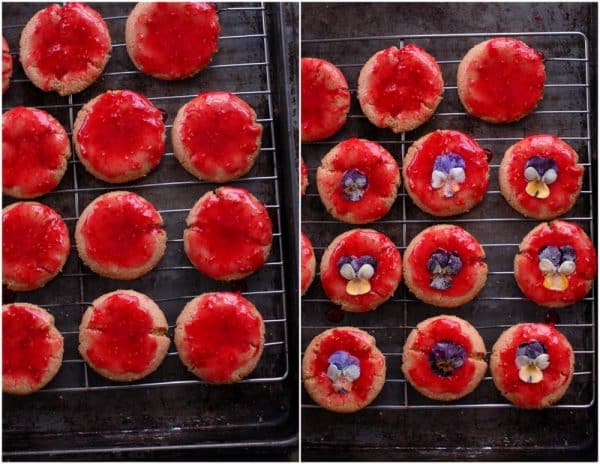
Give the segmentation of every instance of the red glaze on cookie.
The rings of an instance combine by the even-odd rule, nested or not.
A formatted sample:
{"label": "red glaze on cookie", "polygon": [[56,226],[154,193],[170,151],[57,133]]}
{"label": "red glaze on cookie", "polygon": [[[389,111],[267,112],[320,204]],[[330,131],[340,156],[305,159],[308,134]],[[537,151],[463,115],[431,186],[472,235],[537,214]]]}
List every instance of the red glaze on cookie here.
{"label": "red glaze on cookie", "polygon": [[[494,380],[501,391],[512,395],[511,401],[521,407],[528,408],[535,408],[540,406],[543,399],[571,380],[572,364],[572,351],[565,338],[553,325],[541,324],[520,324],[512,337],[512,341],[508,348],[500,352],[500,362]],[[519,368],[515,365],[516,352],[520,344],[537,341],[543,344],[550,359],[549,366],[543,370],[543,379],[538,383],[526,383],[519,379]]]}
{"label": "red glaze on cookie", "polygon": [[129,372],[140,373],[147,369],[154,357],[157,349],[157,343],[154,337],[150,334],[153,328],[153,322],[149,312],[142,307],[137,297],[125,294],[114,294],[94,308],[93,314],[88,324],[86,333],[90,340],[86,353],[90,361],[98,368],[105,369],[118,374]]}
{"label": "red glaze on cookie", "polygon": [[9,378],[18,382],[33,385],[39,384],[46,373],[51,362],[51,358],[62,350],[63,342],[62,337],[53,336],[51,332],[52,325],[47,322],[39,313],[27,306],[15,303],[5,307],[2,313],[2,328],[4,336],[2,338],[2,374],[4,378]]}
{"label": "red glaze on cookie", "polygon": [[80,228],[87,254],[95,261],[102,266],[117,266],[125,268],[133,268],[141,266],[148,262],[153,255],[158,238],[163,232],[160,226],[162,222],[160,216],[152,204],[137,194],[128,192],[117,196],[108,196],[98,200],[87,218]]}
{"label": "red glaze on cookie", "polygon": [[[314,251],[311,243],[308,237],[303,233],[301,233],[301,294],[303,295],[308,289],[314,278],[315,274],[314,264],[315,256]],[[313,261],[313,267],[309,266],[311,261]]]}
{"label": "red glaze on cookie", "polygon": [[[562,306],[566,306],[584,298],[590,289],[591,283],[596,276],[597,264],[596,253],[592,241],[578,225],[564,221],[553,221],[549,223],[542,223],[529,238],[525,247],[521,246],[519,254],[515,258],[515,277],[520,288],[526,297],[541,305],[546,305],[550,302],[560,302]],[[568,287],[562,291],[548,289],[544,285],[544,275],[539,267],[539,253],[545,246],[553,246],[560,247],[567,245],[573,247],[576,253],[575,266],[575,272],[567,276],[568,282]]]}
{"label": "red glaze on cookie", "polygon": [[[470,338],[462,331],[459,323],[451,319],[437,319],[419,331],[414,342],[410,347],[416,360],[409,372],[414,383],[436,393],[449,393],[458,394],[462,393],[472,379],[476,369],[475,362],[471,357],[473,349]],[[462,366],[457,369],[449,376],[445,377],[438,374],[432,369],[430,362],[430,353],[435,344],[442,341],[449,342],[462,346],[467,354],[467,358]]]}
{"label": "red glaze on cookie", "polygon": [[218,15],[214,4],[202,2],[184,2],[178,3],[156,2],[141,14],[133,25],[135,29],[136,52],[132,58],[143,72],[163,78],[170,79],[181,79],[193,75],[208,64],[218,49],[218,37],[220,29]]}
{"label": "red glaze on cookie", "polygon": [[[559,215],[570,209],[573,195],[577,194],[581,188],[584,170],[583,166],[577,164],[578,156],[570,146],[557,137],[543,134],[529,136],[520,141],[512,147],[506,171],[506,179],[520,207],[535,216],[544,208],[554,211]],[[556,163],[558,168],[558,175],[556,181],[548,186],[551,194],[546,198],[539,198],[529,195],[526,191],[528,181],[524,174],[526,162],[534,156],[553,159]]]}
{"label": "red glaze on cookie", "polygon": [[202,300],[192,318],[184,326],[184,338],[186,345],[186,357],[190,365],[197,369],[203,379],[209,382],[222,383],[230,379],[233,373],[248,363],[252,359],[260,356],[262,352],[263,321],[253,306],[239,294],[224,292],[210,294]]}
{"label": "red glaze on cookie", "polygon": [[79,146],[79,154],[103,180],[111,181],[124,177],[131,177],[131,171],[140,171],[147,172],[158,165],[165,150],[165,127],[161,112],[144,96],[128,90],[108,91],[96,98],[82,120],[76,135],[76,140]]}
{"label": "red glaze on cookie", "polygon": [[[487,190],[489,178],[489,168],[485,151],[481,148],[473,138],[461,132],[453,130],[442,130],[429,134],[412,159],[404,168],[404,180],[407,187],[432,214],[443,214],[450,204],[457,208],[465,207],[469,204],[481,202]],[[434,189],[431,182],[434,163],[437,157],[449,153],[458,154],[465,161],[465,181],[459,184],[460,188],[451,198],[445,198],[443,188]]]}
{"label": "red glaze on cookie", "polygon": [[307,141],[321,140],[334,134],[345,124],[350,105],[350,95],[347,82],[341,71],[334,65],[326,60],[315,58],[301,58],[301,87],[302,97],[301,120],[302,140]]}
{"label": "red glaze on cookie", "polygon": [[2,90],[3,94],[8,89],[9,85],[9,80],[12,75],[13,69],[13,61],[10,52],[8,44],[4,37],[2,37],[2,83],[3,81]]}
{"label": "red glaze on cookie", "polygon": [[380,127],[385,127],[385,119],[389,116],[396,118],[402,113],[406,119],[421,114],[423,105],[429,108],[436,107],[438,99],[443,91],[443,82],[439,77],[441,70],[435,59],[423,49],[412,43],[402,48],[390,47],[377,56],[371,75],[371,84],[367,90],[365,100],[374,106],[380,115],[376,125]]}
{"label": "red glaze on cookie", "polygon": [[304,195],[307,187],[308,187],[308,169],[302,157],[301,160],[301,194]]}
{"label": "red glaze on cookie", "polygon": [[8,285],[16,290],[31,290],[39,287],[44,284],[62,268],[70,251],[70,243],[68,230],[61,216],[52,209],[42,204],[34,202],[20,202],[5,208],[3,212],[2,224],[3,244],[2,262],[4,283],[15,283]]}
{"label": "red glaze on cookie", "polygon": [[104,66],[106,56],[111,47],[110,37],[107,26],[100,14],[88,6],[82,3],[73,2],[61,6],[54,4],[41,11],[37,14],[38,22],[31,38],[32,42],[32,53],[22,58],[24,67],[36,67],[46,80],[42,89],[47,91],[51,89],[52,80],[71,81],[81,79],[90,73],[90,66],[100,68]]}
{"label": "red glaze on cookie", "polygon": [[[378,219],[387,214],[395,198],[399,181],[399,170],[396,162],[389,152],[377,143],[362,139],[352,138],[340,143],[326,155],[317,173],[317,182],[322,201],[331,203],[332,209],[331,213],[336,217],[341,219],[346,215],[350,216],[351,222],[361,224],[371,222]],[[350,170],[359,170],[367,179],[368,184],[364,191],[364,195],[359,201],[352,201],[345,196],[343,183],[344,175]]]}
{"label": "red glaze on cookie", "polygon": [[242,278],[256,271],[263,266],[266,259],[265,250],[269,250],[272,240],[272,223],[265,206],[245,189],[229,187],[222,187],[201,198],[191,211],[187,219],[188,229],[184,232],[185,250],[192,264],[209,277],[219,280],[231,280],[231,277]]}
{"label": "red glaze on cookie", "polygon": [[466,70],[467,75],[473,77],[467,82],[468,94],[464,102],[473,116],[494,118],[498,122],[509,122],[519,119],[524,115],[532,111],[543,96],[544,83],[546,78],[542,54],[519,40],[508,38],[496,38],[488,41],[485,47],[485,54],[477,60],[470,62]]}
{"label": "red glaze on cookie", "polygon": [[57,186],[62,178],[67,163],[66,159],[70,156],[69,141],[67,134],[59,122],[45,111],[19,106],[3,114],[2,137],[2,146],[3,190],[10,195],[10,189],[17,189],[19,197],[28,198],[37,197],[49,192]]}
{"label": "red glaze on cookie", "polygon": [[207,92],[199,95],[186,105],[181,120],[179,135],[183,146],[193,166],[209,181],[223,174],[230,176],[240,172],[245,173],[254,162],[256,153],[260,146],[260,139],[262,132],[262,125],[256,122],[256,116],[254,111],[246,102],[235,95],[227,92]]}
{"label": "red glaze on cookie", "polygon": [[[331,300],[338,301],[344,301],[362,308],[369,308],[376,302],[381,301],[382,297],[393,293],[402,277],[402,258],[394,243],[385,235],[372,230],[356,229],[342,239],[332,251],[328,261],[329,267],[323,273],[323,263],[321,267],[321,280],[324,291]],[[375,259],[377,265],[374,276],[369,280],[371,288],[368,293],[361,295],[349,295],[346,290],[348,281],[340,274],[338,267],[339,260],[344,256],[362,256],[369,255]],[[369,309],[360,309],[364,311]]]}

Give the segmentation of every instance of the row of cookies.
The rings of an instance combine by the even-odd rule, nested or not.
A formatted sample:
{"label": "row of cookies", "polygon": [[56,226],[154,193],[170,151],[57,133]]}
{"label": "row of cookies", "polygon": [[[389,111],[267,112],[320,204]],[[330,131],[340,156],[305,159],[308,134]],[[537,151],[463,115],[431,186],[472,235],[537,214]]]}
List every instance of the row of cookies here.
{"label": "row of cookies", "polygon": [[[71,95],[82,91],[94,83],[101,75],[109,60],[112,47],[110,34],[106,23],[98,12],[86,4],[75,2],[70,2],[63,5],[53,4],[39,11],[27,22],[20,36],[19,55],[25,73],[34,85],[44,91],[55,91],[62,96]],[[137,3],[128,17],[125,26],[125,38],[127,51],[131,60],[138,70],[159,79],[170,80],[184,79],[193,76],[208,65],[217,51],[220,28],[217,10],[214,4],[198,2],[161,3]],[[8,44],[3,36],[3,93],[8,88],[13,66]]]}
{"label": "row of cookies", "polygon": [[[559,401],[568,389],[574,373],[574,352],[567,338],[552,324],[521,323],[510,327],[501,334],[493,346],[489,359],[493,382],[502,395],[518,407],[529,409],[542,409]],[[441,315],[421,321],[409,334],[404,344],[401,368],[405,379],[422,395],[437,401],[455,401],[474,391],[485,376],[487,368],[485,344],[476,329],[469,322],[454,316]],[[337,327],[318,334],[307,346],[302,363],[302,374],[306,391],[317,404],[331,411],[342,413],[356,412],[370,404],[380,393],[386,380],[386,358],[377,347],[375,338],[363,330],[353,327]]]}
{"label": "row of cookies", "polygon": [[[262,316],[252,303],[237,293],[217,292],[203,294],[188,302],[178,316],[174,331],[174,340],[179,357],[189,371],[204,381],[214,384],[234,383],[249,375],[259,362],[264,347],[265,329]],[[118,290],[103,295],[92,302],[83,315],[79,330],[79,352],[86,363],[100,375],[113,381],[130,382],[142,379],[156,370],[166,357],[170,344],[167,319],[158,305],[146,295],[132,290]],[[63,337],[55,327],[53,316],[42,308],[28,303],[15,303],[2,306],[2,325],[4,333],[11,336],[3,336],[3,392],[22,395],[32,393],[44,387],[54,378],[62,365],[64,346]]]}

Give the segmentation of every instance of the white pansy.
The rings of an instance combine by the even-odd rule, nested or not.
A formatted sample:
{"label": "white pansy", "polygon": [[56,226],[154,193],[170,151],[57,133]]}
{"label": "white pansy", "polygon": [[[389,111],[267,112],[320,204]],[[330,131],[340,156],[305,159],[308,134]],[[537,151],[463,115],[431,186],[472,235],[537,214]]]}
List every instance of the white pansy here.
{"label": "white pansy", "polygon": [[356,274],[351,264],[347,263],[342,265],[339,272],[345,279],[350,280],[354,279],[356,276]]}
{"label": "white pansy", "polygon": [[564,275],[569,275],[574,273],[576,268],[575,263],[572,261],[564,261],[560,266],[558,270],[558,272]]}
{"label": "white pansy", "polygon": [[366,264],[362,265],[357,274],[358,277],[362,279],[366,279],[368,280],[372,278],[374,274],[375,270],[373,266],[369,264]]}
{"label": "white pansy", "polygon": [[556,271],[556,269],[552,262],[549,259],[545,258],[539,261],[539,268],[542,273],[552,273]]}
{"label": "white pansy", "polygon": [[449,179],[453,179],[457,182],[460,183],[464,182],[466,177],[464,169],[460,167],[456,167],[451,169],[450,170],[449,175]]}
{"label": "white pansy", "polygon": [[542,181],[548,185],[554,183],[557,179],[557,172],[553,169],[549,169],[549,170],[545,172],[542,178]]}
{"label": "white pansy", "polygon": [[342,375],[346,378],[352,381],[354,381],[360,377],[360,370],[359,366],[353,364],[347,367],[342,371]]}
{"label": "white pansy", "polygon": [[531,166],[526,168],[524,173],[525,177],[528,181],[533,181],[540,180],[540,177],[537,171],[534,167]]}
{"label": "white pansy", "polygon": [[434,170],[432,173],[431,184],[432,188],[437,189],[441,188],[443,186],[447,179],[447,175],[443,172],[442,171]]}

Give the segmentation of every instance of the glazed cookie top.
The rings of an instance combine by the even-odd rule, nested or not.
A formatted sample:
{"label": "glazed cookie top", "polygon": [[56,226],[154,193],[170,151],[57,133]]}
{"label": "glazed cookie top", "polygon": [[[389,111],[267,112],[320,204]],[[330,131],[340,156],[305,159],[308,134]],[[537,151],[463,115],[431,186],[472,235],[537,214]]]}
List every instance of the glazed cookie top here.
{"label": "glazed cookie top", "polygon": [[502,165],[506,179],[518,205],[529,214],[535,216],[546,211],[556,211],[558,215],[571,208],[573,196],[578,194],[581,186],[584,169],[578,162],[578,155],[570,146],[559,138],[551,135],[542,134],[529,136],[518,142],[508,150]]}
{"label": "glazed cookie top", "polygon": [[47,91],[52,89],[55,81],[62,81],[66,83],[90,72],[91,68],[103,69],[106,59],[111,47],[111,42],[107,26],[98,12],[83,3],[74,2],[63,5],[54,4],[38,12],[32,19],[34,23],[33,33],[29,36],[31,53],[21,57],[24,68],[35,67],[45,80],[42,89]]}
{"label": "glazed cookie top", "polygon": [[144,96],[129,90],[106,91],[84,107],[84,113],[80,113],[77,118],[75,139],[78,145],[78,153],[101,179],[109,181],[128,181],[139,177],[140,171],[145,172],[159,164],[165,149],[165,126],[161,112]]}
{"label": "glazed cookie top", "polygon": [[497,122],[510,122],[518,119],[533,110],[543,95],[544,82],[546,77],[542,54],[519,40],[508,38],[495,38],[479,44],[484,48],[471,59],[464,60],[459,68],[459,77],[463,66],[468,80],[465,84],[466,94],[463,101],[473,115],[479,117],[493,119]]}
{"label": "glazed cookie top", "polygon": [[2,135],[2,164],[3,172],[2,179],[4,193],[16,195],[20,198],[31,198],[43,195],[56,187],[60,181],[66,168],[66,160],[71,155],[68,135],[61,124],[49,114],[41,110],[19,106],[14,108],[3,114]]}
{"label": "glazed cookie top", "polygon": [[469,202],[482,200],[488,186],[489,170],[486,152],[481,148],[473,138],[461,132],[452,130],[439,130],[427,135],[415,144],[416,148],[410,162],[404,166],[404,178],[408,188],[416,194],[419,200],[432,213],[443,213],[450,204],[458,208],[463,207]]}
{"label": "glazed cookie top", "polygon": [[135,64],[145,73],[164,79],[181,79],[192,75],[207,65],[218,50],[219,20],[215,4],[203,2],[179,2],[175,3],[158,2],[137,4],[127,21],[126,28],[128,51]]}
{"label": "glazed cookie top", "polygon": [[559,300],[568,304],[579,300],[585,296],[589,290],[590,282],[595,278],[597,265],[596,254],[592,241],[578,225],[564,221],[555,221],[540,224],[527,235],[521,244],[515,263],[519,285],[529,298],[541,304],[550,301]]}
{"label": "glazed cookie top", "polygon": [[2,83],[3,81],[2,92],[5,93],[9,86],[9,81],[13,71],[13,61],[12,56],[10,52],[8,44],[4,37],[2,37]]}
{"label": "glazed cookie top", "polygon": [[498,361],[495,378],[496,383],[501,391],[506,394],[510,394],[514,402],[523,407],[537,407],[541,404],[542,400],[570,381],[573,367],[573,353],[572,348],[565,336],[552,325],[531,323],[529,324],[518,324],[507,331],[508,337],[502,345],[498,347]]}
{"label": "glazed cookie top", "polygon": [[460,227],[452,225],[437,225],[429,228],[421,233],[412,250],[405,258],[411,268],[411,272],[415,286],[448,297],[460,296],[472,290],[475,282],[481,272],[487,272],[487,267],[484,261],[485,254],[483,249],[476,238]]}
{"label": "glazed cookie top", "polygon": [[314,277],[315,271],[315,254],[311,243],[308,237],[303,233],[301,233],[301,294],[304,294],[310,285]]}
{"label": "glazed cookie top", "polygon": [[350,94],[347,82],[341,71],[334,65],[326,60],[315,58],[302,58],[301,63],[302,76],[301,87],[302,97],[301,120],[302,141],[310,141],[324,139],[334,134],[344,125],[350,106]]}
{"label": "glazed cookie top", "polygon": [[398,118],[401,114],[403,119],[421,115],[424,106],[428,109],[435,108],[443,91],[443,82],[441,76],[441,70],[434,58],[423,49],[412,43],[402,48],[390,47],[377,53],[375,59],[364,94],[360,99],[361,105],[369,104],[374,106],[378,114],[379,119],[377,123],[378,127],[384,127],[387,117]]}
{"label": "glazed cookie top", "polygon": [[351,138],[335,146],[323,159],[317,173],[318,188],[322,199],[326,204],[331,203],[330,211],[336,218],[355,223],[364,223],[374,221],[387,213],[396,197],[397,189],[400,182],[398,165],[390,153],[377,143],[362,139]]}
{"label": "glazed cookie top", "polygon": [[301,184],[300,187],[301,191],[301,195],[304,195],[308,186],[308,169],[302,157],[301,159],[300,176],[301,181],[300,179]]}

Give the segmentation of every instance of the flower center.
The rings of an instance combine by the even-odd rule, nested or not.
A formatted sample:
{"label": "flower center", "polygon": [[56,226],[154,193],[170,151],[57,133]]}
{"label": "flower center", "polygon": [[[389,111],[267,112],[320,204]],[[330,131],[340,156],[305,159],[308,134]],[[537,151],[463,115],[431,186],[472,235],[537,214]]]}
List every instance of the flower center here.
{"label": "flower center", "polygon": [[377,267],[377,263],[374,257],[369,255],[364,255],[359,257],[355,256],[343,256],[339,259],[337,264],[339,273],[344,279],[348,280],[346,287],[346,292],[350,295],[362,295],[368,293],[371,289],[370,279],[374,276]]}
{"label": "flower center", "polygon": [[460,345],[447,341],[441,341],[434,344],[430,352],[429,359],[431,367],[435,373],[443,377],[448,377],[452,375],[454,371],[463,365],[467,358],[467,354],[464,348]]}
{"label": "flower center", "polygon": [[525,163],[524,175],[528,183],[526,187],[526,193],[533,197],[542,199],[547,198],[550,194],[550,190],[548,186],[556,182],[558,175],[558,167],[556,162],[551,158],[546,158],[539,156],[534,156]]}
{"label": "flower center", "polygon": [[462,268],[462,262],[458,254],[454,252],[448,252],[442,249],[437,249],[429,258],[427,264],[427,268],[433,276],[430,283],[430,287],[439,290],[446,290],[452,286],[452,280],[455,275],[457,275]]}
{"label": "flower center", "polygon": [[539,264],[539,268],[544,276],[544,287],[551,290],[559,291],[563,291],[567,289],[569,284],[568,276],[574,273],[576,269],[576,252],[574,248],[569,245],[559,247],[555,246],[546,246],[540,250],[538,254]]}
{"label": "flower center", "polygon": [[452,198],[460,189],[460,184],[465,181],[465,163],[462,157],[457,154],[451,152],[440,155],[435,159],[431,179],[431,187],[436,190],[441,189],[445,198]]}
{"label": "flower center", "polygon": [[360,377],[360,364],[359,359],[342,350],[338,350],[331,355],[328,360],[329,365],[327,372],[327,376],[332,382],[334,391],[343,394],[349,393],[352,389],[353,382]]}
{"label": "flower center", "polygon": [[543,378],[543,371],[550,365],[550,359],[543,344],[537,341],[530,342],[524,343],[517,348],[515,358],[515,364],[519,370],[519,376],[520,380],[526,383],[539,383]]}
{"label": "flower center", "polygon": [[345,172],[342,179],[342,183],[343,195],[345,199],[354,202],[360,201],[363,197],[366,189],[368,186],[368,180],[365,174],[356,169],[352,169]]}

